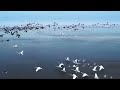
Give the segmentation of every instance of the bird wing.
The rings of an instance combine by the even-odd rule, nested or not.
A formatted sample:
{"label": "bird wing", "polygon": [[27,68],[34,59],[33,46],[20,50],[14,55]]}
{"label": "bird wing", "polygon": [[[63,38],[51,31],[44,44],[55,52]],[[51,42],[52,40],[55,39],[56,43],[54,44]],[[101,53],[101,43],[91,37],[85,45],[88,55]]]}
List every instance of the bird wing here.
{"label": "bird wing", "polygon": [[60,68],[61,68],[63,67],[57,66],[55,67]]}
{"label": "bird wing", "polygon": [[39,67],[38,69],[37,67],[36,72],[41,69]]}

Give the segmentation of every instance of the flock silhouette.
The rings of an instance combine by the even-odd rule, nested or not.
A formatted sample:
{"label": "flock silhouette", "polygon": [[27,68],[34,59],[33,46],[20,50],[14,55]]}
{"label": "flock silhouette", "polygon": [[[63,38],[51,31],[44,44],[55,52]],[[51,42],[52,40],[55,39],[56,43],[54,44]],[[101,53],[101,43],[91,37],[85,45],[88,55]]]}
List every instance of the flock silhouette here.
{"label": "flock silhouette", "polygon": [[[90,25],[86,25],[81,23],[69,25],[60,25],[57,23],[55,21],[53,25],[47,24],[49,25],[44,25],[37,23],[29,23],[24,25],[12,26],[4,26],[0,28],[0,31],[3,31],[4,33],[5,34],[1,34],[0,37],[2,37],[6,34],[14,35],[18,38],[22,37],[21,36],[19,32],[22,31],[26,32],[26,33],[31,30],[40,30],[53,29],[54,31],[61,30],[68,30],[66,31],[71,30],[76,31],[80,30],[84,31],[86,27],[87,28],[92,28],[90,29],[95,28],[106,28],[110,29],[116,27],[120,27],[120,25],[118,24],[109,24],[109,22],[108,22],[105,24],[101,24],[99,23]],[[64,33],[59,33],[60,35],[64,35]],[[6,40],[9,41],[9,40],[10,39]]]}

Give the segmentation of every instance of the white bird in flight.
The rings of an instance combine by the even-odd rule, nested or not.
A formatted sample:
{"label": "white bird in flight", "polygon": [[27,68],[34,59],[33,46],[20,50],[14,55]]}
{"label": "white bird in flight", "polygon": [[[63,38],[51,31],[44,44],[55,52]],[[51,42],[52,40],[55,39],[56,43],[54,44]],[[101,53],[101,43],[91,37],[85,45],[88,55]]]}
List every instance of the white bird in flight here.
{"label": "white bird in flight", "polygon": [[72,78],[74,79],[78,78],[78,76],[74,74],[69,74],[74,77]]}
{"label": "white bird in flight", "polygon": [[90,76],[88,74],[81,72],[83,74],[82,77]]}
{"label": "white bird in flight", "polygon": [[96,68],[97,70],[97,66],[96,66],[91,70],[96,71],[97,71]]}
{"label": "white bird in flight", "polygon": [[78,67],[75,65],[71,66],[74,67]]}
{"label": "white bird in flight", "polygon": [[77,59],[73,61],[73,63],[77,64],[81,64],[77,62],[79,61]]}
{"label": "white bird in flight", "polygon": [[98,67],[100,67],[99,70],[100,71],[105,68],[101,65]]}
{"label": "white bird in flight", "polygon": [[21,52],[19,52],[17,53],[23,55],[23,49]]}
{"label": "white bird in flight", "polygon": [[60,71],[65,72],[66,72],[65,67]]}
{"label": "white bird in flight", "polygon": [[15,45],[13,46],[11,46],[15,48],[19,46]]}
{"label": "white bird in flight", "polygon": [[98,75],[95,73],[95,77],[93,78],[98,79],[99,79]]}
{"label": "white bird in flight", "polygon": [[39,67],[34,67],[36,68],[36,72],[37,72],[43,68]]}
{"label": "white bird in flight", "polygon": [[69,57],[65,58],[66,59],[66,61],[70,61]]}
{"label": "white bird in flight", "polygon": [[74,70],[76,73],[80,73],[79,67],[75,67],[77,68]]}
{"label": "white bird in flight", "polygon": [[63,65],[64,67],[64,64],[63,63],[59,63],[59,65],[55,67],[62,68]]}

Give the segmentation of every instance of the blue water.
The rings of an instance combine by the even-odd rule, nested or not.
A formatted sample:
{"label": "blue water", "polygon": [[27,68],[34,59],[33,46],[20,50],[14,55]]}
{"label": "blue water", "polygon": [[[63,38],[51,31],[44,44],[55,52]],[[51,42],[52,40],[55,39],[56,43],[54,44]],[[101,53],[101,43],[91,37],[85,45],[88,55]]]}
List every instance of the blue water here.
{"label": "blue water", "polygon": [[[70,57],[72,59],[86,59],[89,61],[120,61],[120,35],[119,37],[120,32],[119,29],[113,29],[108,31],[106,30],[101,30],[87,31],[87,30],[80,33],[76,32],[69,33],[65,32],[63,33],[67,33],[65,37],[58,35],[58,31],[51,33],[51,34],[47,32],[31,31],[27,33],[23,32],[21,32],[21,38],[19,38],[19,39],[14,36],[9,35],[5,35],[5,36],[0,38],[0,40],[5,40],[9,38],[11,40],[8,42],[0,42],[0,71],[4,70],[8,70],[9,73],[0,77],[3,78],[51,78],[70,78],[58,71],[57,71],[55,66],[58,65],[58,62],[63,62],[66,57]],[[36,73],[34,68],[37,64],[44,68],[42,71],[37,74]],[[17,52],[23,50],[24,50],[24,55],[18,55]],[[12,46],[17,44],[18,46],[17,48],[13,48]]]}

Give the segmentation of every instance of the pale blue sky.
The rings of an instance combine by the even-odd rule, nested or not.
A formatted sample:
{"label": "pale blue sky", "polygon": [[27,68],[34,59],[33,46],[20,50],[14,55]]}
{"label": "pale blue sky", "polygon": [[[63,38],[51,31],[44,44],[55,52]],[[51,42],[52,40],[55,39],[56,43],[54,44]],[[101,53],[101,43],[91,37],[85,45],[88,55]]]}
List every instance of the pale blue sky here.
{"label": "pale blue sky", "polygon": [[59,23],[63,23],[68,22],[68,23],[83,22],[89,23],[90,22],[95,22],[95,23],[99,22],[104,23],[108,21],[109,22],[113,23],[120,22],[120,11],[0,11],[0,22],[1,24],[8,23],[8,24],[11,23],[20,23],[18,22],[22,23],[27,22],[25,23],[30,22],[36,22],[45,23],[43,22],[49,23],[53,23],[55,21]]}

